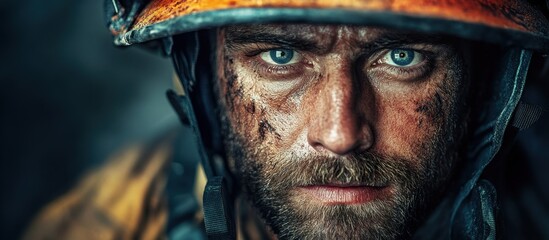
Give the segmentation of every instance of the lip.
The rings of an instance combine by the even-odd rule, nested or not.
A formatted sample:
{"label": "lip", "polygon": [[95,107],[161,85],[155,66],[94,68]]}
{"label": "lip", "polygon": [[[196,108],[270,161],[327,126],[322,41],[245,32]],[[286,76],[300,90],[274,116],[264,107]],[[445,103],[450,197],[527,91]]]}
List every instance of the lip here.
{"label": "lip", "polygon": [[340,205],[363,204],[378,199],[382,199],[387,197],[389,193],[389,187],[385,186],[383,187],[379,187],[359,185],[346,185],[336,184],[334,185],[318,185],[299,187],[298,190],[302,193],[324,204],[333,205]]}

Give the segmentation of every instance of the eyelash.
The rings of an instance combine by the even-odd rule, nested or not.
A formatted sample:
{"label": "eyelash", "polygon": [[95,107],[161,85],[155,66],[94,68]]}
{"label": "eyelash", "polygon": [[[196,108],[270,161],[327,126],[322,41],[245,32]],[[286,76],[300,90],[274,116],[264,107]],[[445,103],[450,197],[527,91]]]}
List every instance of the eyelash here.
{"label": "eyelash", "polygon": [[[387,70],[385,72],[389,71],[394,75],[401,75],[399,76],[406,75],[414,77],[408,77],[409,81],[413,81],[424,78],[426,76],[430,73],[432,69],[434,64],[433,59],[433,53],[428,51],[423,50],[419,50],[411,49],[422,54],[424,57],[423,61],[417,65],[412,67],[398,67],[383,63],[380,63],[386,51],[382,51],[382,52],[373,63],[367,68],[373,68],[369,71],[377,69],[382,67]],[[390,51],[392,49],[386,49]]]}
{"label": "eyelash", "polygon": [[[261,59],[260,55],[264,52],[279,49],[282,47],[271,47],[267,48],[258,48],[244,54],[248,57],[254,71],[254,72],[258,72],[261,76],[265,76],[280,77],[287,79],[292,79],[299,76],[303,74],[305,70],[305,65],[307,65],[307,61],[308,60],[304,59],[297,63],[285,65],[276,65],[270,64]],[[292,49],[297,52],[299,51]],[[291,49],[290,47],[286,49]]]}
{"label": "eyelash", "polygon": [[300,75],[304,72],[304,67],[301,66],[305,63],[298,63],[287,65],[274,65],[267,63],[260,59],[258,60],[253,60],[253,69],[261,75],[264,76],[270,76],[281,77],[289,79],[296,77]]}

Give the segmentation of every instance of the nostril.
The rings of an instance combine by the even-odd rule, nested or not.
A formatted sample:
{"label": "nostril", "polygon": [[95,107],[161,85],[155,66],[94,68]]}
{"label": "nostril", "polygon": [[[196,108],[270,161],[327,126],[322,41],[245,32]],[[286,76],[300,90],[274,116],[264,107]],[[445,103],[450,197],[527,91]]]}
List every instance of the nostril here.
{"label": "nostril", "polygon": [[374,135],[371,127],[369,124],[365,124],[365,126],[361,129],[362,131],[360,136],[360,140],[358,148],[359,149],[357,150],[362,152],[367,150],[373,147],[374,143]]}
{"label": "nostril", "polygon": [[350,128],[346,129],[324,129],[319,131],[309,132],[308,137],[308,141],[309,145],[318,151],[327,151],[339,155],[345,155],[354,152],[362,152],[367,150],[373,146],[373,137],[372,132],[369,126],[366,125],[358,131]]}
{"label": "nostril", "polygon": [[308,137],[307,140],[308,140],[308,144],[315,149],[315,150],[320,151],[322,147],[322,144],[319,139],[316,138],[314,139],[310,137]]}
{"label": "nostril", "polygon": [[329,131],[325,131],[321,133],[319,138],[313,137],[309,139],[309,144],[318,151],[319,150],[321,151],[326,150],[335,154],[340,155],[344,155],[355,150],[359,146],[360,140],[353,134],[351,135],[340,132]]}

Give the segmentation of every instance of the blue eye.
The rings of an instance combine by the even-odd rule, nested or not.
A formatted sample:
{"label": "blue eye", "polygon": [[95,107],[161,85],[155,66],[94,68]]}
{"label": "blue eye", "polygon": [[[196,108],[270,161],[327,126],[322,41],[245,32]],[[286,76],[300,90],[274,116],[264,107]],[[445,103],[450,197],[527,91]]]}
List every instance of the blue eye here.
{"label": "blue eye", "polygon": [[394,63],[400,66],[405,66],[411,63],[414,59],[414,51],[403,49],[395,49],[391,51],[391,58]]}
{"label": "blue eye", "polygon": [[292,59],[294,54],[293,50],[283,49],[276,49],[278,50],[273,50],[269,51],[271,59],[275,62],[279,64],[287,64]]}
{"label": "blue eye", "polygon": [[261,53],[261,55],[260,55],[263,60],[271,64],[280,65],[286,65],[294,63],[298,61],[300,56],[298,53],[293,50],[289,49],[274,49]]}
{"label": "blue eye", "polygon": [[392,49],[391,51],[387,53],[384,57],[384,62],[390,65],[400,67],[408,67],[416,65],[420,63],[424,60],[424,55],[416,51],[408,49]]}

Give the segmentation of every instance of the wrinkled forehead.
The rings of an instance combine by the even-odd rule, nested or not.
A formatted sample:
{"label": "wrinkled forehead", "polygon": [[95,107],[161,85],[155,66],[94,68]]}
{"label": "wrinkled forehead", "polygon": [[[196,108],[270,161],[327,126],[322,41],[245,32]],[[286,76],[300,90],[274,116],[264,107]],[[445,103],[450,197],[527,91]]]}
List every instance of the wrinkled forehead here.
{"label": "wrinkled forehead", "polygon": [[366,39],[373,36],[392,31],[386,29],[374,27],[345,25],[329,25],[307,24],[251,24],[249,25],[235,25],[226,27],[225,30],[228,37],[236,37],[248,35],[266,34],[289,35],[295,35],[301,38],[311,40],[326,37],[341,36],[339,37],[349,36],[362,38]]}
{"label": "wrinkled forehead", "polygon": [[247,25],[233,25],[222,28],[219,33],[228,44],[240,44],[262,42],[266,42],[271,43],[276,42],[292,44],[297,43],[313,46],[319,48],[325,48],[333,45],[338,41],[345,41],[350,44],[363,45],[374,45],[382,42],[385,44],[393,42],[398,44],[417,43],[435,43],[440,44],[452,42],[450,38],[440,35],[389,29],[385,28],[366,26],[344,25],[293,24],[249,24]]}

